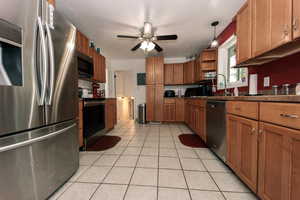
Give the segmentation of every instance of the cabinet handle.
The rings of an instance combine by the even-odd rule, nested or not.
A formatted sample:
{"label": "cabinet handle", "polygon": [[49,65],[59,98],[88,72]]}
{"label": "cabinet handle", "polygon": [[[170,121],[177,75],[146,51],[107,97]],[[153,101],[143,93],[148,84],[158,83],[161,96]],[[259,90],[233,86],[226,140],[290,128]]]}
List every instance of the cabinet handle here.
{"label": "cabinet handle", "polygon": [[280,114],[281,117],[289,118],[293,119],[297,119],[300,117],[298,115],[288,114]]}
{"label": "cabinet handle", "polygon": [[298,19],[294,19],[293,24],[293,30],[296,31],[298,30],[299,26],[299,19],[297,18]]}
{"label": "cabinet handle", "polygon": [[259,134],[262,134],[263,132],[263,130],[261,128],[259,131]]}
{"label": "cabinet handle", "polygon": [[289,34],[289,26],[288,25],[284,25],[284,30],[283,34],[284,32],[284,37],[288,36]]}
{"label": "cabinet handle", "polygon": [[254,128],[252,128],[251,133],[251,134],[255,133],[256,129]]}

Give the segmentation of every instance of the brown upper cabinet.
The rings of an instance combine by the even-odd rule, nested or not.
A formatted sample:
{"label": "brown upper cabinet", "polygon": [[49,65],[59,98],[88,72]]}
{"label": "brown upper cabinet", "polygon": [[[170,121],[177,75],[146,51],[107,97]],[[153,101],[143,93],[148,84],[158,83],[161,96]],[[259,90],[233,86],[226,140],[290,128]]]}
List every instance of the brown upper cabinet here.
{"label": "brown upper cabinet", "polygon": [[252,15],[253,35],[252,42],[252,52],[254,57],[259,55],[271,49],[271,42],[270,33],[271,29],[270,10],[270,0],[252,0],[252,4],[253,8]]}
{"label": "brown upper cabinet", "polygon": [[293,0],[293,38],[296,39],[300,37],[300,1],[298,0]]}
{"label": "brown upper cabinet", "polygon": [[183,69],[183,64],[165,64],[164,69],[164,79],[165,85],[178,85],[183,84],[183,78],[184,74]]}
{"label": "brown upper cabinet", "polygon": [[93,53],[91,48],[89,46],[89,40],[84,34],[79,31],[77,31],[76,38],[76,50],[83,54],[87,55],[88,56],[92,57]]}
{"label": "brown upper cabinet", "polygon": [[156,56],[154,57],[148,57],[146,60],[146,81],[147,85],[163,85],[164,83],[164,58],[161,56]]}
{"label": "brown upper cabinet", "polygon": [[271,33],[271,47],[272,49],[287,43],[291,41],[292,39],[292,1],[294,0],[270,0],[270,8],[271,12],[270,13]]}
{"label": "brown upper cabinet", "polygon": [[165,85],[172,85],[174,82],[174,65],[172,64],[165,64],[164,67],[164,79]]}
{"label": "brown upper cabinet", "polygon": [[216,71],[217,69],[217,49],[205,49],[201,54],[201,70],[204,71]]}
{"label": "brown upper cabinet", "polygon": [[201,56],[199,56],[195,61],[195,81],[198,82],[204,79],[203,74],[201,67]]}
{"label": "brown upper cabinet", "polygon": [[106,68],[105,57],[100,54],[93,49],[90,49],[93,60],[93,65],[94,71],[93,80],[101,83],[105,83],[106,81]]}
{"label": "brown upper cabinet", "polygon": [[194,61],[190,61],[186,63],[185,62],[183,66],[184,68],[184,84],[193,84],[195,81],[195,63]]}
{"label": "brown upper cabinet", "polygon": [[251,45],[252,39],[252,27],[251,20],[252,22],[251,15],[252,17],[251,10],[251,1],[248,1],[241,9],[238,13],[237,16],[237,62],[238,64],[247,60],[251,58],[252,54],[252,43]]}
{"label": "brown upper cabinet", "polygon": [[[249,59],[249,45],[244,45],[249,43],[248,37],[250,36],[244,31],[249,29],[250,26],[246,19],[252,24],[252,57],[256,57],[260,55],[290,42],[300,36],[299,23],[300,16],[299,12],[300,8],[300,4],[298,0],[249,0],[246,4],[237,15],[237,21],[238,27],[237,31],[238,39],[241,43],[238,48],[238,59],[239,63]],[[251,18],[249,20],[249,15],[247,9],[253,10],[250,12]]]}

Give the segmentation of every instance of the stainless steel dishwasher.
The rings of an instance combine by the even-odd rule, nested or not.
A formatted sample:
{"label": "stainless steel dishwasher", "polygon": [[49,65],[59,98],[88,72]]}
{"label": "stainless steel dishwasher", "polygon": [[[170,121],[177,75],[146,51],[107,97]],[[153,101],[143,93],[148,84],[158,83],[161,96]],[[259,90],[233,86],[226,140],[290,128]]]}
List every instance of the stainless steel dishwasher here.
{"label": "stainless steel dishwasher", "polygon": [[221,101],[209,100],[207,103],[206,115],[207,119],[207,144],[210,149],[221,159],[225,162],[226,160],[226,103],[225,101]]}

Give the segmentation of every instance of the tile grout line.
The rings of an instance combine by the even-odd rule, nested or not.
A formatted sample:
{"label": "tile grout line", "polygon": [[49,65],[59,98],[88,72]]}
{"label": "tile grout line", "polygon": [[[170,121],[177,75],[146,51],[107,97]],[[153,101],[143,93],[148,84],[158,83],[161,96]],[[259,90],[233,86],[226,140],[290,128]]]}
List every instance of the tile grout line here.
{"label": "tile grout line", "polygon": [[219,191],[224,199],[224,200],[228,200],[227,199],[221,190],[219,186],[216,182],[208,169],[205,165],[203,161],[200,157],[197,152],[195,152],[197,156],[200,160],[200,161],[204,167],[206,169],[208,174],[215,184],[219,190],[218,193]]}
{"label": "tile grout line", "polygon": [[181,168],[182,173],[186,184],[187,190],[189,194],[190,199],[192,200],[192,196],[189,188],[185,174],[183,168],[179,153],[178,152],[177,146],[176,146],[174,137],[173,136],[174,136],[172,132],[172,138],[172,139],[175,146],[175,149],[177,153],[179,161]]}
{"label": "tile grout line", "polygon": [[[134,174],[137,167],[137,164],[140,158],[142,150],[143,150],[146,138],[147,138],[149,133],[147,132],[150,130],[147,130],[146,136],[143,141],[143,144],[139,153],[138,158],[136,162],[132,173],[126,189],[123,197],[123,200],[125,200],[128,190],[130,186],[130,184],[132,180]],[[135,136],[136,138],[136,135]]]}
{"label": "tile grout line", "polygon": [[[101,186],[102,184],[103,186],[103,182],[107,177],[115,166],[117,162],[123,154],[127,148],[129,146],[125,147],[123,151],[118,155],[118,157],[114,163],[111,167],[110,169],[106,174],[102,180],[99,184],[98,186],[89,199],[90,200],[92,199],[97,191]],[[129,142],[131,142],[132,138],[131,138]]]}

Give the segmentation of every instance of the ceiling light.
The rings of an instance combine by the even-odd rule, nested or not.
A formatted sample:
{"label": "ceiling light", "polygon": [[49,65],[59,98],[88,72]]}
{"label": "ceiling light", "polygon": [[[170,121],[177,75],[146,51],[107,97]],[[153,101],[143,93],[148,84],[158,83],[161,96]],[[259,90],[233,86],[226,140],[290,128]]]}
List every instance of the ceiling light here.
{"label": "ceiling light", "polygon": [[155,44],[153,42],[149,41],[143,41],[140,47],[142,49],[145,51],[149,52],[153,50],[155,48]]}
{"label": "ceiling light", "polygon": [[216,28],[219,23],[219,21],[216,21],[212,23],[211,26],[214,27],[214,38],[211,43],[210,46],[211,44],[211,48],[217,48],[219,45],[219,43],[216,36]]}

